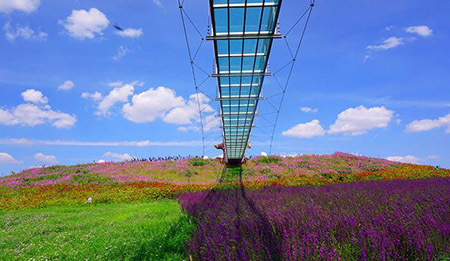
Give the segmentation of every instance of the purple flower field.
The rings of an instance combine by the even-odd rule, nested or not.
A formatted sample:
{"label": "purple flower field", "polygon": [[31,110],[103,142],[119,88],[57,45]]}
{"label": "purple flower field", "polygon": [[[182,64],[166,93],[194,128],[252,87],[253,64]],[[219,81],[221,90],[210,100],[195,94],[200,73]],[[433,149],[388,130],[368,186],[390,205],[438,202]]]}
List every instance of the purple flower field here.
{"label": "purple flower field", "polygon": [[230,190],[217,190],[185,193],[177,196],[183,208],[193,216],[197,226],[185,250],[196,260],[381,260],[437,260],[449,258],[450,250],[450,178],[435,178],[433,179],[380,181],[370,181],[314,187],[284,187],[276,186],[255,190],[246,190],[242,187]]}

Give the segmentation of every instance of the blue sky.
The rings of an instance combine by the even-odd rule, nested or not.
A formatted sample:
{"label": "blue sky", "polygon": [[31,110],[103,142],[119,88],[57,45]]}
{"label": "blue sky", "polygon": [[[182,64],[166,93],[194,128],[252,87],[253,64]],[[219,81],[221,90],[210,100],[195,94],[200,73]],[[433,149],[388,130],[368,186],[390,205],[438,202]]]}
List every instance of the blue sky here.
{"label": "blue sky", "polygon": [[[201,138],[194,89],[178,7],[175,1],[159,0],[133,1],[113,1],[0,0],[0,176],[32,166],[60,164],[68,165],[102,160],[120,160],[132,157],[202,154]],[[404,161],[450,167],[450,51],[450,21],[448,17],[450,2],[442,1],[431,4],[427,1],[359,1],[317,1],[283,104],[275,134],[272,152],[285,155],[308,153],[320,154],[341,151]],[[253,147],[246,153],[255,155],[269,151],[268,142],[272,131],[269,126],[274,119],[272,103],[276,108],[280,95],[261,103],[252,141]],[[199,95],[207,122],[207,156],[218,156],[211,144],[221,139],[217,126],[218,102],[208,100],[215,97],[216,81],[209,78],[201,88],[207,95]],[[309,1],[284,0],[280,15],[281,33],[286,32],[308,5]],[[206,1],[186,1],[185,9],[201,32],[206,35],[208,5]],[[275,71],[290,60],[284,40],[277,40],[272,49],[270,68]],[[198,65],[209,74],[212,70],[213,49],[210,42],[204,42],[197,58]],[[269,98],[280,90],[272,76],[265,79],[264,96]],[[302,29],[300,24],[286,38],[294,47]],[[197,46],[199,39],[192,27],[187,27],[191,44]],[[277,76],[282,83],[286,76],[283,70]],[[117,23],[125,31],[118,31],[112,26]],[[198,78],[207,76],[197,69]]]}

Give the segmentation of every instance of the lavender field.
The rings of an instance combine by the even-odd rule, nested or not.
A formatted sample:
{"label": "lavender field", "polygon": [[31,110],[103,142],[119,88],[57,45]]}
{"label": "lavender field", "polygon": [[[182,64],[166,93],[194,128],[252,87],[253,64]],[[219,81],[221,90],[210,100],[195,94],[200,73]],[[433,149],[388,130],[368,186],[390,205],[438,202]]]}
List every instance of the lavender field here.
{"label": "lavender field", "polygon": [[[183,209],[193,216],[197,227],[186,248],[187,254],[192,256],[194,260],[362,260],[444,260],[450,257],[450,178],[435,178],[433,179],[381,181],[370,181],[322,186],[286,187],[274,186],[256,190],[248,190],[243,187],[229,190],[215,189],[209,191],[184,193],[178,196]],[[229,173],[224,175],[233,176]]]}

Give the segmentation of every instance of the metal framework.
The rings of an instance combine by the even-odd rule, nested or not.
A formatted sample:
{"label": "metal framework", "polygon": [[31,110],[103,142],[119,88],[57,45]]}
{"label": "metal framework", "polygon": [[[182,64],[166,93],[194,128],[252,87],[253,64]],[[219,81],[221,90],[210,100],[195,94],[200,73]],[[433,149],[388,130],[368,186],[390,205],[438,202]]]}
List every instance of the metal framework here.
{"label": "metal framework", "polygon": [[271,74],[266,70],[273,40],[282,37],[275,31],[282,0],[209,0],[211,21],[212,22],[211,35],[205,39],[213,41],[216,65],[216,73],[211,76],[217,77],[219,89],[220,113],[222,121],[222,131],[226,162],[240,162],[244,156],[252,129],[258,103],[261,98],[261,88],[263,84],[264,77]]}

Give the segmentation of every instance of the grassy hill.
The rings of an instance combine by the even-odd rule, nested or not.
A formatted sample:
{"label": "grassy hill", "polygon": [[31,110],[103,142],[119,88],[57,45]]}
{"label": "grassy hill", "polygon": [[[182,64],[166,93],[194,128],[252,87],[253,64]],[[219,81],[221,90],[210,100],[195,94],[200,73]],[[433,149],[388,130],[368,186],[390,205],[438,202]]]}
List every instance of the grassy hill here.
{"label": "grassy hill", "polygon": [[[190,191],[197,191],[210,189],[217,185],[219,177],[223,171],[223,166],[217,159],[205,159],[194,158],[175,161],[165,161],[151,162],[147,161],[95,163],[71,166],[54,166],[28,169],[16,174],[0,178],[0,210],[26,209],[46,206],[71,205],[83,205],[89,197],[96,203],[144,201],[153,199],[172,198],[174,194]],[[450,177],[450,170],[418,165],[397,163],[382,159],[372,158],[337,152],[331,155],[307,155],[292,157],[257,157],[250,160],[242,168],[241,176],[243,184],[248,188],[259,188],[274,185],[290,186],[307,185],[321,185],[369,180],[413,179],[439,177]],[[222,182],[220,186],[229,186],[236,185],[236,179],[226,182]]]}
{"label": "grassy hill", "polygon": [[[270,156],[253,158],[240,168],[225,168],[218,160],[194,158],[175,161],[147,161],[94,163],[71,166],[54,166],[29,169],[0,179],[0,259],[84,259],[179,260],[191,257],[195,259],[225,259],[231,256],[241,259],[295,259],[299,258],[318,259],[425,259],[448,258],[449,254],[450,170],[418,165],[400,163],[338,152],[331,155],[305,155],[293,157]],[[89,197],[93,203],[85,203]]]}

